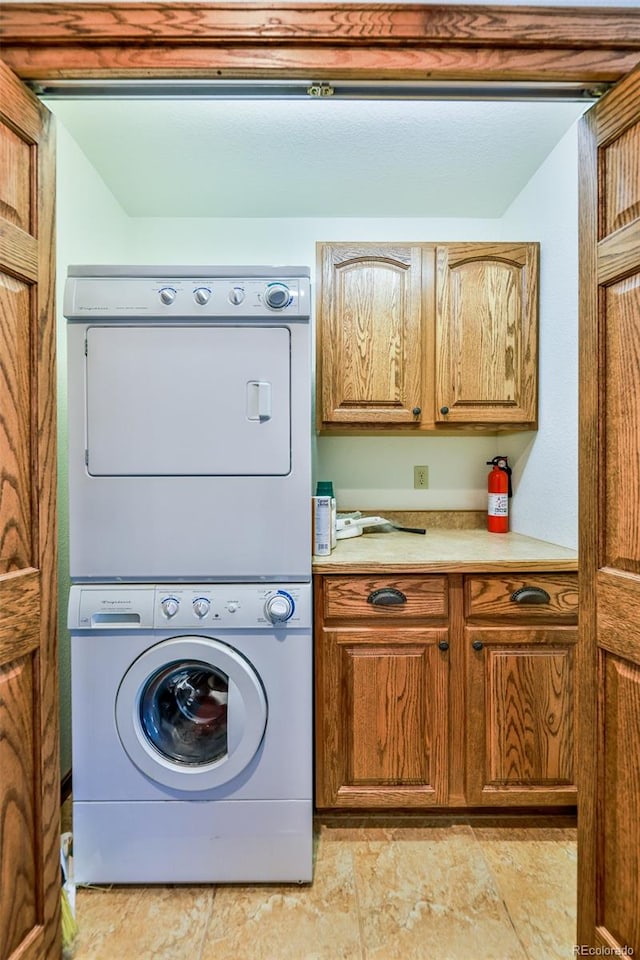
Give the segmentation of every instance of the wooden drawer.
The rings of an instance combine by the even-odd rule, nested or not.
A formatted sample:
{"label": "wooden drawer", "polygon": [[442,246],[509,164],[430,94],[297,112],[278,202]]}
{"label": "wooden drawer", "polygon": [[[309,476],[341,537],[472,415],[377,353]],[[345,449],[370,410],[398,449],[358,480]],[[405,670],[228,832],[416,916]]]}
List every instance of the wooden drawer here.
{"label": "wooden drawer", "polygon": [[465,578],[465,608],[466,616],[475,620],[504,620],[528,622],[549,621],[577,623],[578,603],[577,573],[560,574],[521,574],[509,576],[491,575]]}
{"label": "wooden drawer", "polygon": [[386,617],[398,617],[404,620],[423,618],[447,618],[448,612],[447,576],[392,576],[381,577],[361,576],[324,576],[323,590],[324,594],[324,618],[372,619]]}

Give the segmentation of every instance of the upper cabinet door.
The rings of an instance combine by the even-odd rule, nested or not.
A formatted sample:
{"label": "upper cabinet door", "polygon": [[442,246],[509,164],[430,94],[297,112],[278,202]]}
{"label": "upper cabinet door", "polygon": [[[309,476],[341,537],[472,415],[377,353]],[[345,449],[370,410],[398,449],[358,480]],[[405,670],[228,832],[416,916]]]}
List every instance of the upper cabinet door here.
{"label": "upper cabinet door", "polygon": [[423,299],[422,266],[423,254],[421,245],[354,243],[320,243],[318,247],[319,300],[318,305],[318,429],[334,424],[415,424],[420,422],[422,410],[422,335]]}
{"label": "upper cabinet door", "polygon": [[475,423],[537,427],[537,394],[538,244],[468,243],[438,245],[436,272],[436,423]]}

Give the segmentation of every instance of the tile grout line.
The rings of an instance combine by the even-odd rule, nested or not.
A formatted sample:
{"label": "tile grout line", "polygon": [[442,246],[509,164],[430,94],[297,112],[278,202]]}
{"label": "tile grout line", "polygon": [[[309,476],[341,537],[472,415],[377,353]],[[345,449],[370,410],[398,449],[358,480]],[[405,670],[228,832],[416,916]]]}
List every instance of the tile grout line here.
{"label": "tile grout line", "polygon": [[471,829],[474,839],[480,851],[484,863],[492,879],[497,894],[504,909],[510,925],[519,943],[520,943],[525,960],[532,960],[531,956],[525,944],[522,939],[507,903],[504,897],[501,884],[485,854],[482,842],[477,836],[475,830],[472,825]]}
{"label": "tile grout line", "polygon": [[[353,845],[353,841],[349,841],[349,851],[351,864],[355,904],[357,913],[359,937],[360,943],[360,954],[361,960],[367,960],[366,955],[366,950],[363,926],[363,920],[361,906],[361,898],[359,894],[359,888],[355,866],[355,862]],[[362,841],[355,841],[359,843]]]}
{"label": "tile grout line", "polygon": [[204,946],[207,941],[207,938],[211,923],[213,919],[213,913],[215,906],[217,891],[217,884],[211,884],[212,890],[212,896],[208,915],[202,936],[198,955],[193,960],[203,960]]}

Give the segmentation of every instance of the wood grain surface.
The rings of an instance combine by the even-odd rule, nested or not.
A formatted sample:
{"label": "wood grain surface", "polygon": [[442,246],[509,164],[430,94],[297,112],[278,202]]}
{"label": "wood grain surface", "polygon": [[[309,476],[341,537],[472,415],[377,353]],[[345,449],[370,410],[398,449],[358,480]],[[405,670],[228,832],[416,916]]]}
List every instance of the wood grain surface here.
{"label": "wood grain surface", "polygon": [[[477,619],[493,619],[499,621],[520,621],[530,623],[544,622],[550,620],[577,623],[578,609],[578,584],[576,575],[568,573],[563,575],[551,574],[535,574],[531,576],[508,576],[466,577],[465,582],[466,612],[468,618]],[[549,603],[540,604],[515,602],[512,597],[515,592],[527,587],[538,588],[545,591],[550,597]]]}
{"label": "wood grain surface", "polygon": [[[344,576],[324,578],[324,618],[339,617],[345,619],[387,619],[394,618],[407,619],[442,618],[447,616],[447,578],[443,576],[385,577],[375,577]],[[368,597],[377,590],[390,589],[401,592],[406,598],[406,603],[385,605],[368,602]]]}
{"label": "wood grain surface", "polygon": [[513,629],[504,627],[489,629],[469,627],[465,630],[465,647],[467,651],[467,782],[468,800],[479,805],[518,806],[529,804],[572,805],[576,799],[575,774],[575,649],[577,634],[575,628],[547,627]]}
{"label": "wood grain surface", "polygon": [[49,113],[4,65],[0,64],[0,419],[0,884],[0,956],[29,960],[53,960],[60,956],[59,770],[58,750],[57,617],[56,439],[55,418],[56,405],[54,265],[55,154]]}
{"label": "wood grain surface", "polygon": [[640,11],[633,9],[586,9],[415,4],[307,3],[26,3],[5,4],[0,11],[4,59],[21,77],[40,78],[55,76],[210,76],[240,77],[265,76],[331,77],[444,79],[523,79],[617,81],[640,60]]}
{"label": "wood grain surface", "polygon": [[317,248],[318,275],[317,348],[317,366],[316,381],[319,386],[318,423],[319,429],[335,423],[412,424],[421,422],[412,410],[424,406],[422,387],[423,358],[421,349],[423,325],[422,245],[318,243]]}
{"label": "wood grain surface", "polygon": [[640,230],[640,163],[638,159],[640,120],[640,71],[635,71],[593,108],[582,125],[580,195],[580,345],[580,478],[580,641],[578,649],[579,776],[580,816],[578,823],[578,943],[608,947],[612,953],[637,953],[640,949],[640,904],[638,851],[640,832],[640,783],[638,759],[640,748],[640,575],[638,435],[640,431],[640,353],[637,348],[640,277],[640,245],[635,242]]}
{"label": "wood grain surface", "polygon": [[439,244],[437,248],[436,285],[436,389],[435,396],[436,418],[438,422],[464,422],[537,425],[538,244],[473,243],[469,244]]}

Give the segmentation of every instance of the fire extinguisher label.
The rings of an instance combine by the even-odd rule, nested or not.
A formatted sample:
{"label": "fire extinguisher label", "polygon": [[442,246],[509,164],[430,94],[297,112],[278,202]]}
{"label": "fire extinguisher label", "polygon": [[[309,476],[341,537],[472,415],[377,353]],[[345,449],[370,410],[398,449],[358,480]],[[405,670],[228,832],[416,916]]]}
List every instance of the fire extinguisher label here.
{"label": "fire extinguisher label", "polygon": [[508,516],[508,494],[506,493],[488,493],[488,514],[491,516]]}

